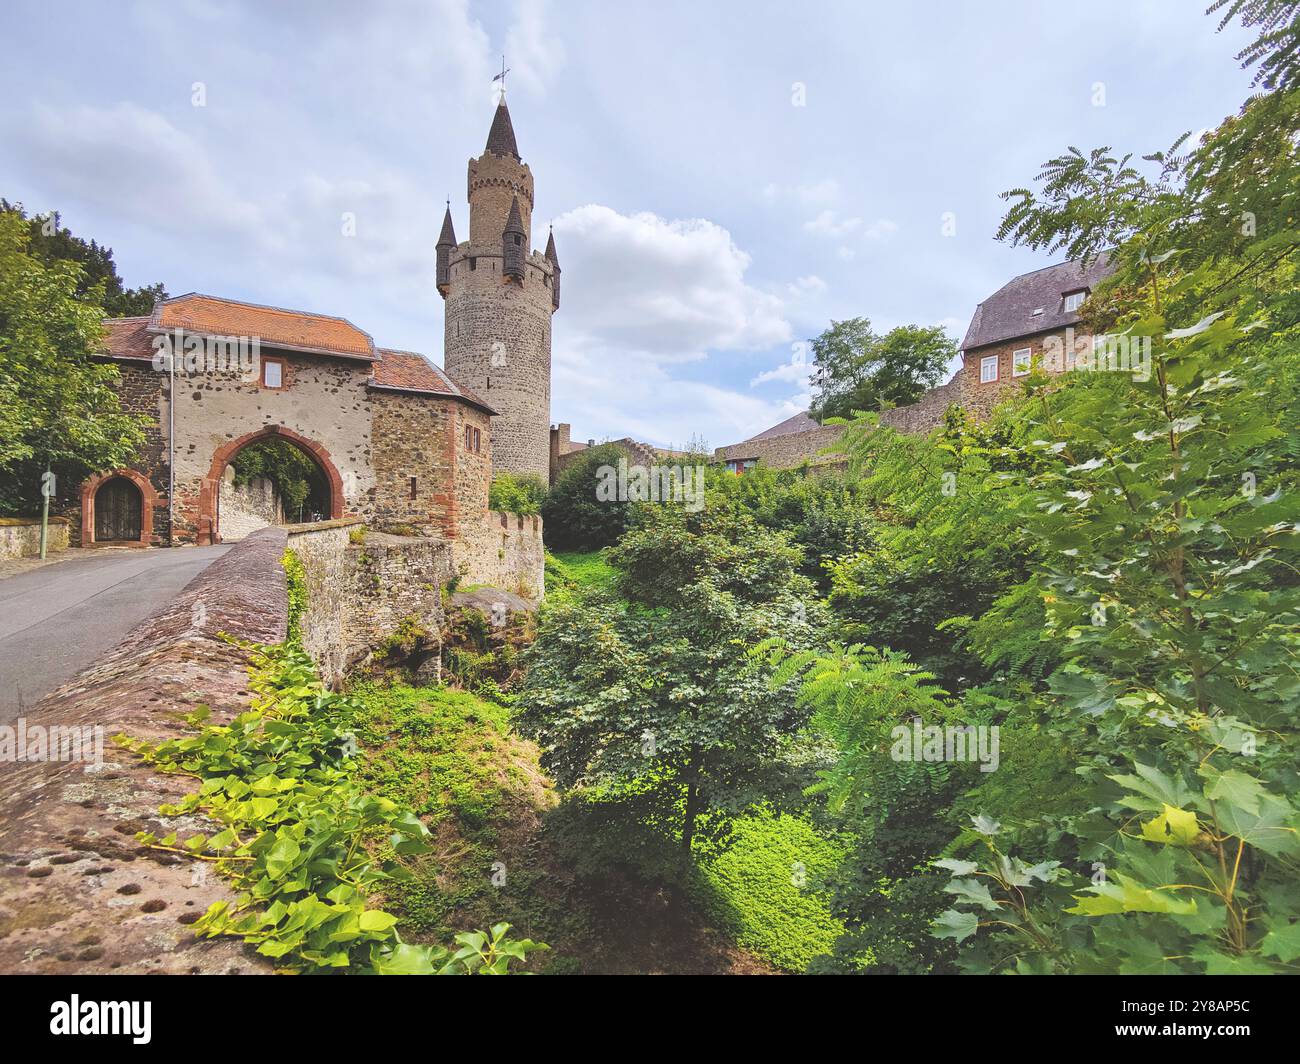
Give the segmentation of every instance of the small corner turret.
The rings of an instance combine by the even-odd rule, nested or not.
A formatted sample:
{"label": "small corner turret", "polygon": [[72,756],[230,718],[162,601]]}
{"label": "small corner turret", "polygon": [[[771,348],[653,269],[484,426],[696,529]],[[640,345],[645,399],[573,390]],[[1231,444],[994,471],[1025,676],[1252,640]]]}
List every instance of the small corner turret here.
{"label": "small corner turret", "polygon": [[445,300],[448,293],[450,282],[450,257],[457,244],[452,217],[450,211],[450,205],[448,201],[441,232],[436,247],[436,287]]}
{"label": "small corner turret", "polygon": [[525,245],[526,234],[521,217],[518,198],[513,197],[509,214],[502,235],[503,278],[522,284],[524,279],[525,265],[528,249]]}
{"label": "small corner turret", "polygon": [[551,284],[552,310],[558,310],[560,303],[560,281],[561,270],[556,251],[553,230],[551,229],[548,236],[548,240],[545,252],[545,257],[551,265],[553,274]]}

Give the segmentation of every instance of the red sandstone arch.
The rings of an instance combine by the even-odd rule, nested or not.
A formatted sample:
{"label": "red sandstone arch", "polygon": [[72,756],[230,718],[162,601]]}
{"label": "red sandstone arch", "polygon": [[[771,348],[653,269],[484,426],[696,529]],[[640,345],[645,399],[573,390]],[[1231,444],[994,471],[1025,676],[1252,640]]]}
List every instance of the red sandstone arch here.
{"label": "red sandstone arch", "polygon": [[136,470],[128,468],[120,468],[95,474],[85,480],[81,488],[81,547],[95,546],[95,496],[99,487],[107,481],[116,478],[123,478],[133,483],[140,490],[142,508],[139,539],[130,541],[132,545],[149,546],[152,538],[154,509],[158,504],[157,493],[148,478]]}
{"label": "red sandstone arch", "polygon": [[279,425],[270,425],[243,435],[220,446],[214,454],[209,473],[201,482],[196,543],[203,545],[221,542],[217,509],[220,483],[226,467],[238,452],[251,443],[269,439],[282,438],[298,447],[313,459],[329,483],[330,497],[330,519],[343,517],[343,488],[342,479],[327,450],[317,443],[286,427]]}

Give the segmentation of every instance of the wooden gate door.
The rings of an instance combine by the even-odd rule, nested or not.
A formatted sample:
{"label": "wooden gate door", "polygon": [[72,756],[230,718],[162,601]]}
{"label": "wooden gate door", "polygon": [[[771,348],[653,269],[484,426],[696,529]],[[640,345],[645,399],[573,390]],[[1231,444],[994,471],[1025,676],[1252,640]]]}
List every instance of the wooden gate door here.
{"label": "wooden gate door", "polygon": [[98,488],[95,497],[95,538],[96,542],[117,541],[138,541],[141,536],[142,496],[138,487],[130,481],[120,476],[107,481]]}

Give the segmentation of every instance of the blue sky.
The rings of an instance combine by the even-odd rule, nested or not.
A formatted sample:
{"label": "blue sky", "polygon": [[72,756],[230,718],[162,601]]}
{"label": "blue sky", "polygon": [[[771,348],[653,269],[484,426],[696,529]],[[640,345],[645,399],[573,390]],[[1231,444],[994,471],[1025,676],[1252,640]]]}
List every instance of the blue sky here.
{"label": "blue sky", "polygon": [[[509,102],[521,152],[536,176],[535,238],[553,221],[564,275],[564,305],[554,319],[552,421],[572,422],[575,439],[633,436],[659,444],[736,442],[805,407],[807,391],[797,345],[835,320],[865,314],[881,329],[904,323],[944,324],[959,340],[976,304],[1012,276],[1055,260],[993,241],[1003,190],[1031,183],[1040,163],[1071,145],[1145,153],[1219,122],[1249,95],[1249,75],[1232,59],[1248,36],[1203,14],[1205,0],[939,3],[608,2],[559,0],[235,4],[204,0],[103,5],[39,0],[6,9],[14,43],[0,72],[0,194],[38,212],[57,208],[73,231],[111,245],[128,285],[163,281],[174,295],[191,290],[346,316],[387,346],[423,351],[441,363],[442,304],[433,285],[434,245],[448,194],[460,236],[466,236],[465,162],[482,151],[493,108],[491,77],[507,53]],[[355,216],[355,235],[344,236],[343,214]]]}

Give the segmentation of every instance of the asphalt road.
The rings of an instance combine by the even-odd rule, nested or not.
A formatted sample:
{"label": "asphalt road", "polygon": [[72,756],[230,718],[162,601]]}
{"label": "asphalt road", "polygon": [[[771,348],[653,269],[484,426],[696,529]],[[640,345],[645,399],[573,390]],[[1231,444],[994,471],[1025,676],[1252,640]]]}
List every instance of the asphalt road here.
{"label": "asphalt road", "polygon": [[123,639],[141,621],[169,601],[203,569],[230,548],[226,546],[76,552],[78,556],[0,580],[0,723],[9,723],[19,715],[20,706],[29,707]]}

